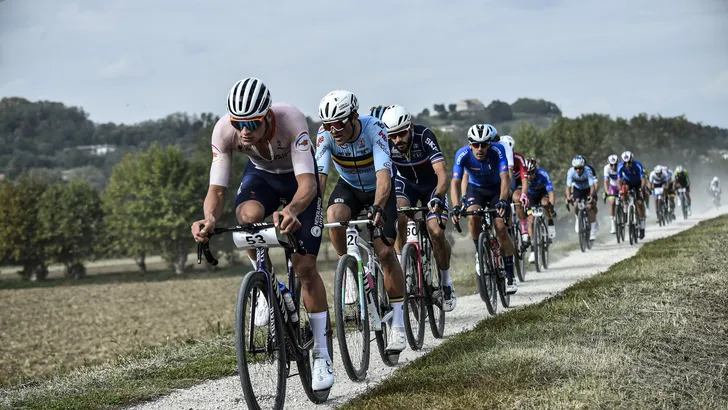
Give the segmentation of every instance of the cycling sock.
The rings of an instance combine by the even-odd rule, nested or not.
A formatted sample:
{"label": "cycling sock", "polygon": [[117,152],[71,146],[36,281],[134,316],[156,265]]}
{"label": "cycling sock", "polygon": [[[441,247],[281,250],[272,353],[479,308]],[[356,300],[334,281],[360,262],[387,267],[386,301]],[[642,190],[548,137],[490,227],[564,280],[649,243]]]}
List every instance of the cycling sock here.
{"label": "cycling sock", "polygon": [[550,226],[554,226],[554,222],[553,219],[548,219],[547,225]]}
{"label": "cycling sock", "polygon": [[400,254],[396,254],[397,259],[401,266],[402,262],[402,255]]}
{"label": "cycling sock", "polygon": [[327,360],[331,360],[328,352],[326,340],[326,324],[328,312],[324,311],[325,312],[309,313],[308,315],[314,338],[314,343],[313,348],[317,356]]}
{"label": "cycling sock", "polygon": [[644,230],[645,228],[645,219],[641,219],[640,222],[640,229]]}
{"label": "cycling sock", "polygon": [[452,286],[452,281],[450,275],[450,269],[446,269],[444,270],[440,270],[441,278],[441,286]]}
{"label": "cycling sock", "polygon": [[592,222],[591,225],[591,231],[595,232],[597,229],[597,224],[596,222]]}
{"label": "cycling sock", "polygon": [[611,220],[614,221],[615,221],[615,216],[610,216]]}
{"label": "cycling sock", "polygon": [[[399,327],[401,328],[404,327],[403,314],[403,297],[398,298],[390,298],[390,301],[393,311],[392,327]],[[400,300],[396,302],[392,300]]]}
{"label": "cycling sock", "polygon": [[513,283],[514,275],[514,266],[513,257],[512,255],[510,256],[504,256],[505,267],[507,280],[508,280],[508,284],[512,284]]}
{"label": "cycling sock", "polygon": [[521,228],[521,232],[522,234],[526,234],[528,232],[527,227],[527,220],[525,219],[521,220],[520,219]]}

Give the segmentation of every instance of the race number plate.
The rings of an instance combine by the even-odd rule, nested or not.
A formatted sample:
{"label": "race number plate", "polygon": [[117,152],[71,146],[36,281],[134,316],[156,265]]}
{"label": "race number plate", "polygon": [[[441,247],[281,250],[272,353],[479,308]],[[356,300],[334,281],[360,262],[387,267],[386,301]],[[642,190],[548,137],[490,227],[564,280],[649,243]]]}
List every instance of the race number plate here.
{"label": "race number plate", "polygon": [[661,187],[658,187],[654,188],[654,195],[657,196],[662,195],[663,193],[663,188]]}
{"label": "race number plate", "polygon": [[271,227],[254,233],[245,231],[233,232],[233,240],[237,248],[242,249],[252,249],[260,247],[269,248],[281,247],[282,246],[277,237],[275,227]]}
{"label": "race number plate", "polygon": [[418,243],[418,228],[417,224],[413,221],[408,221],[406,229],[406,242],[409,243]]}

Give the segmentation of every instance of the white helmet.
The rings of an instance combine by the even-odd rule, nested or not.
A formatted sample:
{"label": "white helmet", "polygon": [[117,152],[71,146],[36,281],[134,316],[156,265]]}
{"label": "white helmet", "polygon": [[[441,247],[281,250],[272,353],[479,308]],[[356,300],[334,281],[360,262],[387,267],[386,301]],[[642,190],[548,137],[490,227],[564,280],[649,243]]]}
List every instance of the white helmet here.
{"label": "white helmet", "polygon": [[584,167],[586,163],[585,158],[582,156],[577,156],[572,159],[572,167]]}
{"label": "white helmet", "polygon": [[469,142],[478,143],[488,143],[492,142],[495,137],[494,128],[486,124],[477,124],[470,127],[468,131],[467,135]]}
{"label": "white helmet", "polygon": [[612,165],[616,165],[618,163],[619,159],[617,155],[610,155],[608,158],[608,164]]}
{"label": "white helmet", "polygon": [[345,119],[354,112],[358,110],[358,100],[354,94],[345,90],[334,90],[322,98],[319,105],[319,117],[324,122],[332,122]]}
{"label": "white helmet", "polygon": [[514,149],[515,142],[513,138],[509,135],[502,135],[500,138],[500,142],[507,144],[513,149]]}
{"label": "white helmet", "polygon": [[712,182],[719,182],[719,178],[716,176],[714,176]]}
{"label": "white helmet", "polygon": [[403,106],[397,105],[391,105],[386,108],[383,115],[381,117],[382,122],[386,125],[387,133],[390,135],[406,129],[412,124],[412,118],[410,114]]}
{"label": "white helmet", "polygon": [[628,151],[624,151],[621,155],[621,158],[623,162],[628,163],[626,162],[630,162],[633,160],[633,156],[632,152]]}
{"label": "white helmet", "polygon": [[239,119],[244,119],[258,117],[265,115],[271,106],[270,92],[260,79],[254,77],[250,77],[239,81],[232,87],[228,94],[227,105],[228,114],[233,117]]}
{"label": "white helmet", "polygon": [[656,167],[655,165],[654,172],[658,174],[662,173],[663,169],[664,168],[660,165],[657,165]]}
{"label": "white helmet", "polygon": [[675,170],[676,173],[682,173],[684,169],[682,165],[678,165]]}

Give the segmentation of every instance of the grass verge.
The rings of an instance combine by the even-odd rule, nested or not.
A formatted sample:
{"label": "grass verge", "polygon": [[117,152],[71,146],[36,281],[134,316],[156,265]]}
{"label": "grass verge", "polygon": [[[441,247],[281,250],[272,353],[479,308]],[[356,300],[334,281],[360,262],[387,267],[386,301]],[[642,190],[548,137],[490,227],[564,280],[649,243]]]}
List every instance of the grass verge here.
{"label": "grass verge", "polygon": [[557,297],[483,321],[473,330],[455,337],[396,373],[390,380],[344,407],[349,409],[472,408],[690,408],[728,408],[728,274],[725,250],[728,246],[728,217],[724,216],[701,224],[680,234],[644,245],[636,256],[616,264],[608,271],[576,284]]}

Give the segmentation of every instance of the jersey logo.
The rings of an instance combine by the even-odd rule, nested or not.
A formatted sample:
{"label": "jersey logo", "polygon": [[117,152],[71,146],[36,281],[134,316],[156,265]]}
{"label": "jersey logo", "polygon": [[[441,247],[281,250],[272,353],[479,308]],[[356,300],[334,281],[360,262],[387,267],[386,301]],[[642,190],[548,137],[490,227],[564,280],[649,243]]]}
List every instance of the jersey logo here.
{"label": "jersey logo", "polygon": [[308,134],[308,133],[303,132],[298,138],[295,145],[297,150],[302,152],[309,151],[310,149],[311,143]]}
{"label": "jersey logo", "polygon": [[357,143],[359,148],[364,148],[365,144],[365,143],[364,139],[360,138]]}
{"label": "jersey logo", "polygon": [[211,144],[212,150],[212,155],[213,159],[212,162],[214,163],[220,160],[222,156],[222,154],[218,148],[213,144]]}
{"label": "jersey logo", "polygon": [[435,144],[433,140],[429,138],[427,138],[425,142],[433,151],[437,151],[436,145]]}
{"label": "jersey logo", "polygon": [[324,140],[324,136],[319,136],[317,140],[317,147],[321,145],[322,144]]}
{"label": "jersey logo", "polygon": [[378,134],[382,139],[383,141],[387,141],[387,135],[383,132],[385,131],[380,130]]}

